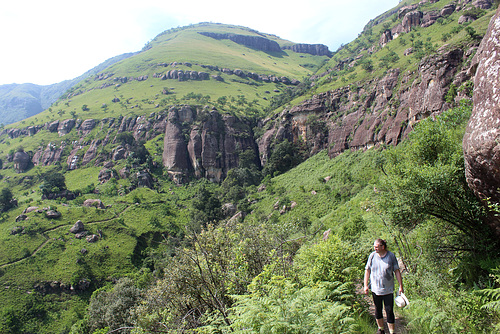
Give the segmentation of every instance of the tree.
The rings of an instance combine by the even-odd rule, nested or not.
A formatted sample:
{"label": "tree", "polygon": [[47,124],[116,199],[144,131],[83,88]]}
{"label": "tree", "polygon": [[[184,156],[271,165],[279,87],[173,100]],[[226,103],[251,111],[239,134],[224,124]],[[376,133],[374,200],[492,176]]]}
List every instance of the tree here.
{"label": "tree", "polygon": [[111,330],[121,328],[125,328],[119,333],[128,333],[127,328],[132,326],[132,315],[130,311],[139,299],[140,294],[140,290],[136,288],[133,281],[129,278],[121,278],[110,292],[104,289],[94,291],[89,306],[87,318],[87,323],[91,333],[99,329],[107,327]]}
{"label": "tree", "polygon": [[0,193],[0,210],[1,212],[5,212],[15,206],[15,202],[13,200],[13,195],[10,189],[4,187]]}
{"label": "tree", "polygon": [[370,59],[366,59],[361,62],[361,64],[362,68],[366,71],[368,72],[372,72],[374,70],[373,61]]}
{"label": "tree", "polygon": [[484,209],[467,185],[465,178],[462,139],[466,124],[471,112],[471,106],[463,104],[459,107],[446,111],[434,120],[430,118],[421,121],[415,128],[407,140],[394,149],[386,151],[387,162],[385,168],[387,175],[380,186],[381,194],[379,201],[379,207],[388,214],[392,222],[397,226],[408,228],[413,228],[432,219],[436,222],[455,228],[461,232],[461,244],[456,248],[463,250],[477,250],[486,244],[490,245],[493,243],[476,242],[489,234],[483,222]]}
{"label": "tree", "polygon": [[276,239],[260,225],[242,224],[228,225],[221,227],[215,227],[211,225],[201,232],[187,235],[186,240],[190,247],[177,247],[174,256],[165,257],[166,267],[164,276],[144,294],[144,299],[136,308],[134,312],[137,316],[137,324],[139,328],[148,333],[180,332],[190,329],[217,322],[220,326],[229,327],[228,309],[232,304],[233,300],[232,295],[245,293],[248,283],[261,272],[268,259],[271,250],[276,248]]}
{"label": "tree", "polygon": [[269,175],[280,174],[285,172],[299,164],[302,160],[299,154],[297,147],[285,139],[276,145],[270,157],[263,170],[263,175]]}
{"label": "tree", "polygon": [[42,194],[46,196],[50,194],[56,194],[67,189],[65,182],[65,178],[63,174],[56,172],[50,172],[43,175],[43,182],[40,187]]}
{"label": "tree", "polygon": [[395,63],[398,61],[399,61],[399,56],[393,51],[389,51],[387,54],[380,58],[380,59],[379,63],[381,67],[389,68]]}
{"label": "tree", "polygon": [[217,196],[214,192],[210,190],[208,184],[203,183],[198,186],[196,195],[192,201],[192,208],[191,217],[192,221],[195,225],[195,229],[199,228],[196,226],[206,226],[210,223],[216,223],[222,218],[221,204]]}

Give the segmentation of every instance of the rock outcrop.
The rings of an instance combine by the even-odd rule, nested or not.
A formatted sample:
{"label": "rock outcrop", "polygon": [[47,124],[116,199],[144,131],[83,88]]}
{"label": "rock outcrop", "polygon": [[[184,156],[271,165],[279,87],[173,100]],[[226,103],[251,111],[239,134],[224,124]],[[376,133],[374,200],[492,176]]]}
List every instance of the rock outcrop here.
{"label": "rock outcrop", "polygon": [[[451,83],[456,79],[458,70],[467,57],[461,49],[443,50],[439,53],[423,59],[415,73],[400,73],[399,69],[390,70],[384,77],[367,83],[360,87],[353,85],[318,94],[290,109],[285,109],[282,113],[262,121],[260,127],[267,129],[258,142],[261,164],[265,165],[272,151],[273,144],[286,139],[291,142],[297,143],[304,140],[309,156],[327,148],[331,157],[335,156],[347,149],[365,149],[383,144],[394,145],[400,142],[411,130],[413,125],[423,118],[440,113],[451,106],[445,102],[445,97]],[[460,72],[461,79],[456,82],[461,83],[471,78],[464,72]]]}
{"label": "rock outcrop", "polygon": [[14,164],[14,168],[16,172],[21,173],[27,170],[30,165],[31,159],[30,161],[30,157],[26,152],[22,151],[19,151],[14,154],[13,160]]}
{"label": "rock outcrop", "polygon": [[41,147],[33,156],[32,161],[35,166],[47,166],[52,165],[55,161],[60,161],[65,146],[64,143],[59,147],[50,142],[43,151]]}
{"label": "rock outcrop", "polygon": [[230,169],[238,166],[238,153],[249,149],[257,152],[251,128],[245,121],[232,116],[219,114],[215,109],[209,110],[193,110],[188,105],[180,108],[174,107],[170,109],[165,133],[163,159],[163,163],[172,179],[181,184],[187,176],[192,175],[198,178],[205,177],[215,182],[221,182],[225,177]]}
{"label": "rock outcrop", "polygon": [[310,44],[298,43],[300,44],[295,44],[291,46],[286,46],[282,48],[285,49],[289,49],[297,53],[305,53],[313,55],[322,56],[326,56],[330,57],[331,53],[327,46],[322,44]]}
{"label": "rock outcrop", "polygon": [[224,39],[228,39],[236,43],[252,48],[262,51],[269,52],[280,52],[281,48],[278,43],[269,39],[259,36],[245,35],[226,33],[200,32],[199,34],[216,39],[220,40]]}
{"label": "rock outcrop", "polygon": [[79,220],[70,228],[69,232],[75,234],[76,234],[85,230],[84,225],[81,220]]}
{"label": "rock outcrop", "polygon": [[105,209],[106,208],[103,203],[100,199],[88,199],[83,202],[82,206],[89,207],[93,207],[101,209]]}
{"label": "rock outcrop", "polygon": [[[466,176],[467,182],[478,198],[500,204],[500,101],[500,10],[492,19],[487,32],[476,54],[473,62],[478,63],[474,83],[474,105],[472,114],[467,127],[463,142]],[[490,222],[496,234],[500,237],[500,221],[498,217],[491,217]]]}

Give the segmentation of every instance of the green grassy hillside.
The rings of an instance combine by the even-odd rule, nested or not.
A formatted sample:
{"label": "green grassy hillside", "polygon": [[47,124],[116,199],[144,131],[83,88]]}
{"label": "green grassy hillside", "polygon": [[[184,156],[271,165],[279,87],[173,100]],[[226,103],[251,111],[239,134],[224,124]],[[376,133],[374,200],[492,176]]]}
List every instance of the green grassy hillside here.
{"label": "green grassy hillside", "polygon": [[[242,27],[217,24],[203,23],[166,31],[147,44],[143,51],[134,56],[119,62],[105,69],[101,74],[113,74],[106,80],[95,80],[98,75],[89,77],[75,86],[48,110],[23,121],[25,125],[37,125],[56,119],[79,118],[83,119],[148,114],[170,104],[190,102],[189,94],[201,95],[204,104],[216,105],[218,98],[239,99],[242,95],[260,113],[267,107],[272,96],[284,90],[286,85],[279,83],[270,83],[223,73],[204,67],[209,66],[256,73],[262,75],[282,77],[301,81],[310,75],[329,58],[322,56],[317,56],[285,50],[277,52],[266,52],[253,49],[226,39],[219,40],[199,34],[199,32],[224,33],[261,37],[276,42],[282,47],[293,43],[271,35],[267,35]],[[174,70],[206,72],[210,75],[220,75],[223,81],[209,80],[194,80],[180,81],[172,79],[164,80],[153,78],[154,74]],[[121,83],[113,79],[128,77],[128,83]],[[136,77],[149,77],[144,81],[136,81]],[[165,67],[160,64],[170,64],[176,62],[175,67],[169,66]],[[112,103],[114,97],[120,98],[120,103]],[[169,94],[163,95],[164,90]]]}

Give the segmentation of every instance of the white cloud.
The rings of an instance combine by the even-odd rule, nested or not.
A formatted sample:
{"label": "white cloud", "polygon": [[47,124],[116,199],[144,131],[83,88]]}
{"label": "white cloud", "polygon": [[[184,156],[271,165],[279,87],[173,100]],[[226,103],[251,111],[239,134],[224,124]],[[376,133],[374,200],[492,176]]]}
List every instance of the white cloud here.
{"label": "white cloud", "polygon": [[144,44],[161,32],[170,28],[201,22],[215,22],[245,26],[299,43],[322,43],[334,50],[342,43],[347,43],[354,39],[369,20],[398,4],[399,0],[311,0],[307,2],[256,0],[243,2],[232,0],[187,0],[183,1],[153,0],[132,1],[124,0],[93,0],[79,1],[57,0],[23,0],[19,1],[4,1],[0,6],[0,84],[31,82],[39,84],[49,84],[76,77],[105,60],[122,53],[140,50]]}

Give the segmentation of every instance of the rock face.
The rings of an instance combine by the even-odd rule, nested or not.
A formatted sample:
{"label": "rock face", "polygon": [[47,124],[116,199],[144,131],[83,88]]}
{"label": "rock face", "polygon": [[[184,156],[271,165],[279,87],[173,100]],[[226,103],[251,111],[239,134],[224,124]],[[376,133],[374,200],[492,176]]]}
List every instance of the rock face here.
{"label": "rock face", "polygon": [[188,105],[180,108],[174,107],[170,109],[165,131],[163,163],[172,179],[179,183],[183,182],[186,176],[193,175],[198,178],[205,177],[215,182],[221,182],[225,177],[230,169],[238,166],[238,151],[253,150],[256,154],[257,150],[250,125],[245,121],[232,116],[219,114],[215,109],[209,110],[192,110]]}
{"label": "rock face", "polygon": [[[467,127],[463,142],[467,182],[478,198],[485,200],[489,199],[494,203],[500,203],[500,194],[498,190],[500,186],[500,79],[500,12],[498,11],[492,19],[487,32],[477,52],[474,60],[478,65],[474,82],[474,105],[472,114]],[[491,223],[497,235],[500,236],[500,220],[496,217],[492,217]]]}
{"label": "rock face", "polygon": [[52,164],[57,161],[60,161],[65,145],[58,147],[51,143],[50,142],[44,150],[40,149],[36,151],[32,159],[33,164],[37,166],[48,166]]}
{"label": "rock face", "polygon": [[289,47],[285,47],[282,49],[289,49],[297,53],[305,53],[313,55],[322,56],[326,56],[330,57],[331,53],[327,46],[322,44],[305,44],[301,43],[299,44],[295,44]]}
{"label": "rock face", "polygon": [[24,151],[20,151],[15,153],[13,159],[14,165],[14,169],[19,173],[23,172],[27,170],[30,164],[30,159],[29,155],[25,152]]}
{"label": "rock face", "polygon": [[[450,107],[445,101],[445,96],[451,83],[458,77],[457,72],[461,65],[467,58],[461,49],[451,49],[423,59],[415,73],[402,73],[397,69],[391,70],[383,77],[361,86],[344,87],[316,95],[289,110],[285,109],[282,113],[262,121],[259,127],[267,129],[258,140],[259,154],[262,166],[268,161],[274,144],[286,139],[294,143],[304,142],[310,156],[324,149],[328,149],[331,158],[348,149],[365,149],[383,144],[396,145],[411,131],[413,125],[423,118],[442,112]],[[460,72],[460,80],[456,80],[458,85],[470,78],[465,72]],[[397,91],[398,83],[402,83]]]}
{"label": "rock face", "polygon": [[216,39],[228,39],[238,44],[240,44],[259,50],[267,52],[280,52],[281,49],[278,43],[263,37],[257,36],[246,35],[232,34],[229,33],[225,34],[221,33],[203,32],[199,32],[199,34]]}

